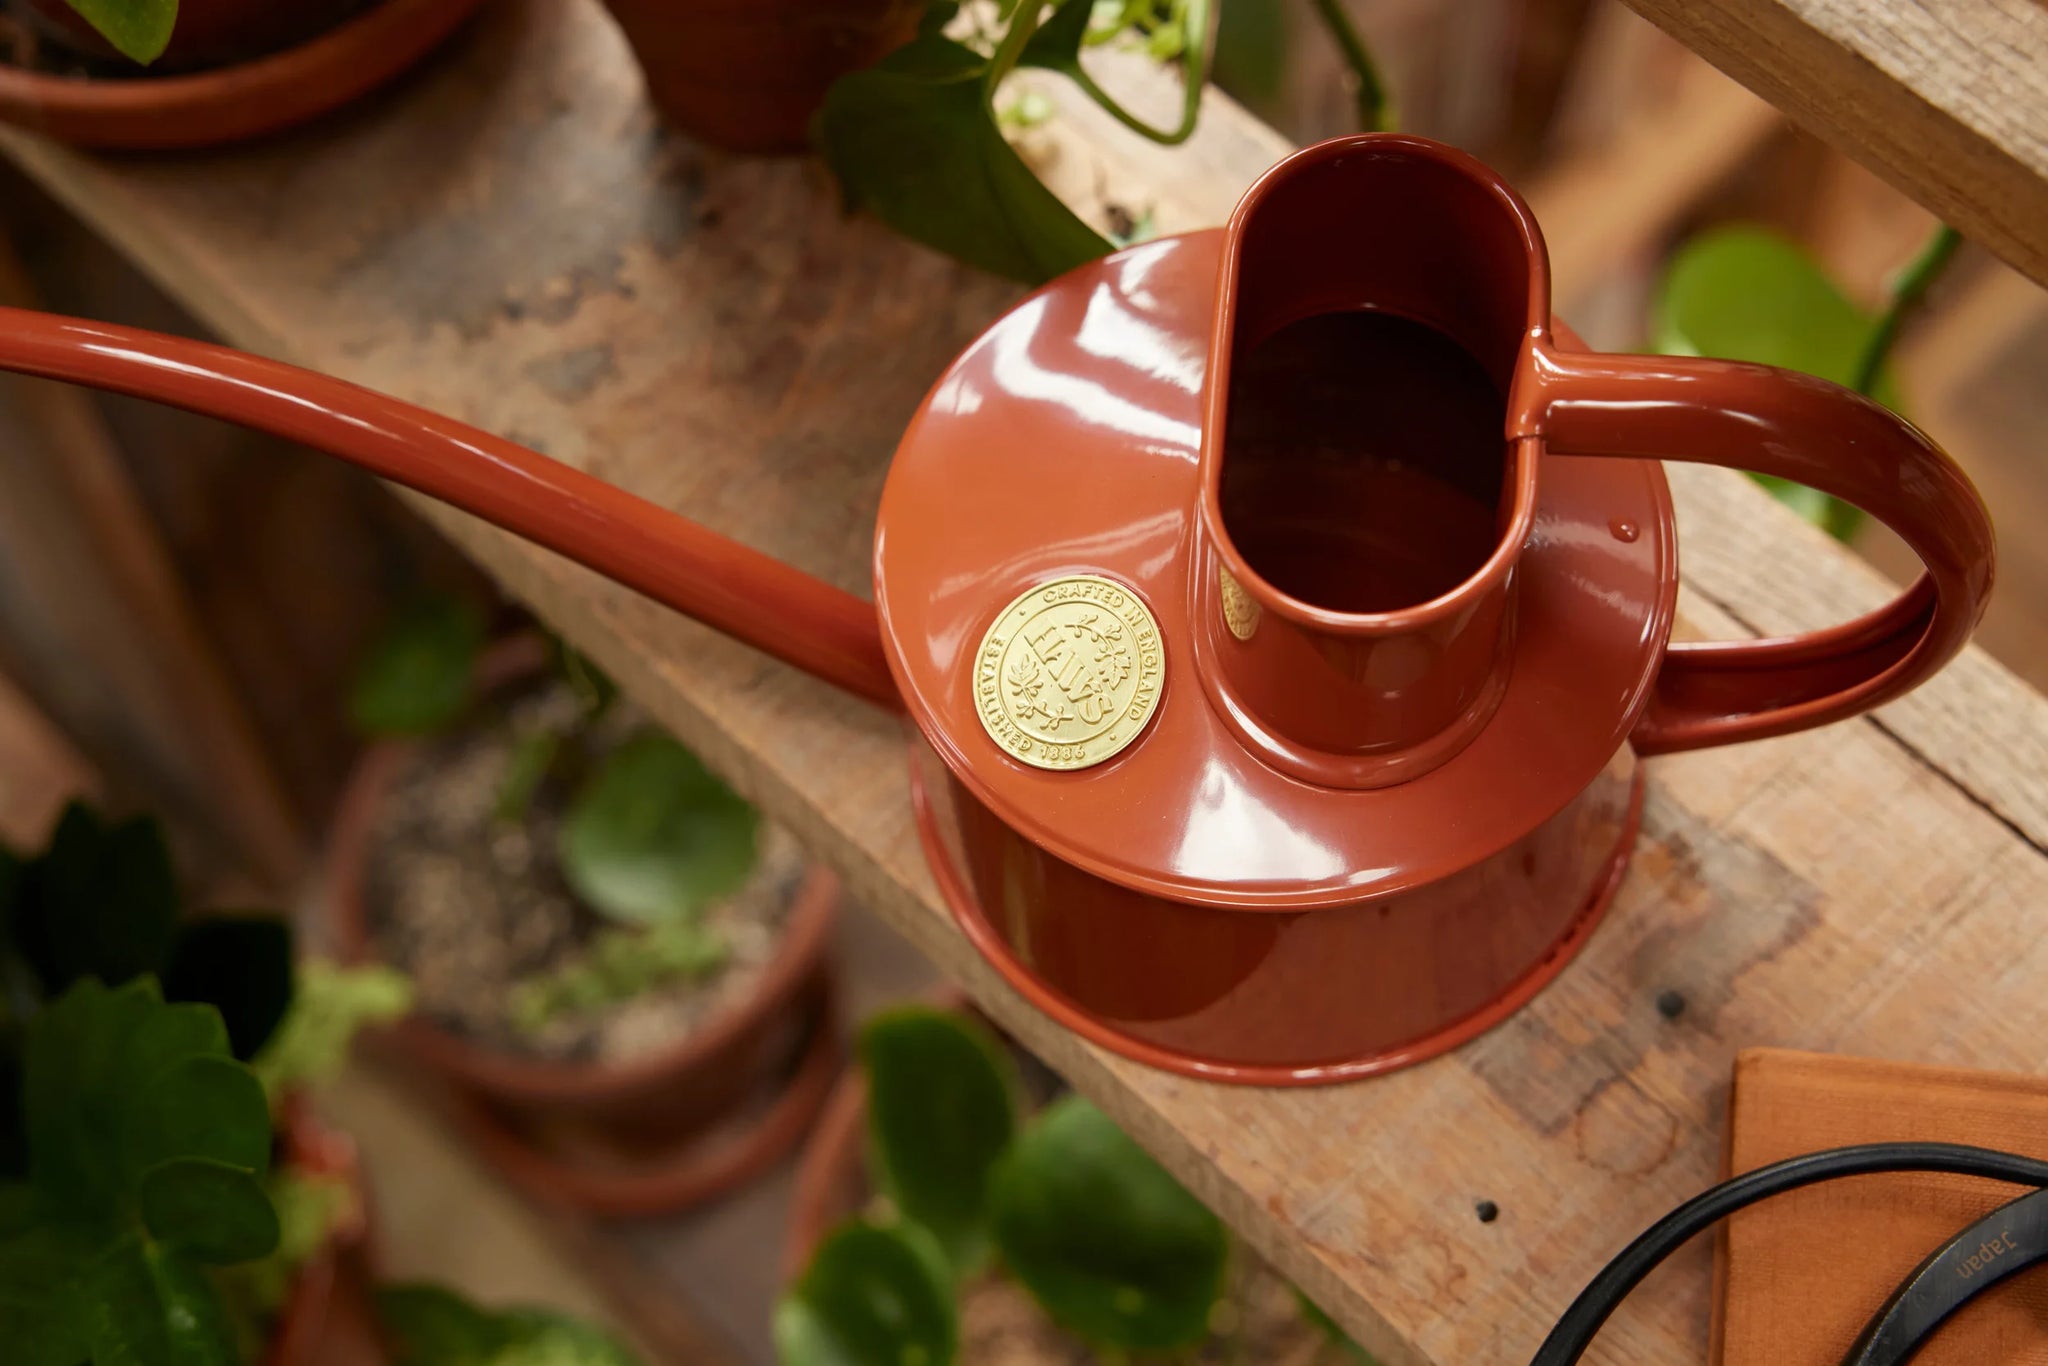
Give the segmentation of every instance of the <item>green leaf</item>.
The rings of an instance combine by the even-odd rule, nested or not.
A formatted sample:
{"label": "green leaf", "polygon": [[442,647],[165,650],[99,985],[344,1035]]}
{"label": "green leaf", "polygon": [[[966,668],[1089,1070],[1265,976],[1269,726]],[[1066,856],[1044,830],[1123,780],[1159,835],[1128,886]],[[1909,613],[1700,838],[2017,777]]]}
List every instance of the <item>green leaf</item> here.
{"label": "green leaf", "polygon": [[521,1309],[493,1312],[479,1308],[450,1290],[430,1285],[411,1285],[388,1288],[378,1294],[379,1315],[395,1349],[394,1366],[637,1366],[637,1357],[597,1328],[569,1316],[541,1310]]}
{"label": "green leaf", "polygon": [[1377,1359],[1350,1337],[1334,1319],[1304,1294],[1298,1287],[1293,1291],[1304,1320],[1320,1331],[1330,1343],[1340,1351],[1346,1359],[1360,1366],[1377,1366]]}
{"label": "green leaf", "polygon": [[216,1007],[225,1023],[234,1056],[245,1061],[255,1056],[287,1015],[293,994],[293,937],[291,928],[279,915],[251,914],[213,917],[186,923],[178,934],[163,975],[163,994],[168,1001],[204,1003]]}
{"label": "green leaf", "polygon": [[376,736],[418,736],[442,731],[459,719],[472,703],[476,665],[485,643],[486,623],[480,610],[465,600],[449,595],[414,600],[393,617],[358,671],[349,702],[350,719],[361,733]]}
{"label": "green leaf", "polygon": [[[1708,231],[1682,245],[1668,266],[1655,305],[1653,347],[1660,352],[1746,361],[1792,369],[1850,386],[1877,319],[1852,303],[1808,254],[1794,242],[1762,228],[1739,226]],[[1829,496],[1785,480],[1762,476],[1757,480],[1806,519],[1845,539],[1861,520],[1861,512]],[[1897,410],[1900,404],[1894,381],[1881,374],[1873,397]]]}
{"label": "green leaf", "polygon": [[518,823],[527,817],[534,797],[553,766],[561,748],[563,737],[557,730],[538,728],[519,735],[515,739],[494,803],[493,816],[502,823]]}
{"label": "green leaf", "polygon": [[650,926],[619,926],[600,931],[582,957],[518,982],[510,1000],[510,1016],[516,1027],[529,1035],[539,1033],[563,1015],[594,1013],[674,984],[702,979],[730,959],[731,945],[721,933],[689,919]]}
{"label": "green leaf", "polygon": [[74,1311],[73,1287],[90,1262],[90,1250],[66,1231],[45,1225],[15,1231],[0,1240],[0,1342],[6,1342],[9,1366],[75,1366],[89,1356],[82,1315]]}
{"label": "green leaf", "polygon": [[281,1232],[278,1215],[262,1185],[246,1168],[202,1158],[181,1158],[161,1164],[144,1173],[138,1193],[144,1227],[165,1247],[210,1265],[230,1265],[267,1256],[277,1247]]}
{"label": "green leaf", "polygon": [[995,1236],[1007,1263],[1052,1319],[1070,1332],[1100,1346],[1134,1352],[1170,1351],[1201,1341],[1223,1283],[1229,1241],[1221,1223],[1091,1103],[1069,1096],[1036,1115],[997,1170],[993,1195]]}
{"label": "green leaf", "polygon": [[173,33],[178,11],[177,0],[67,0],[71,7],[119,52],[136,62],[146,65],[156,60],[167,48]]}
{"label": "green leaf", "polygon": [[54,1354],[42,1366],[73,1366],[87,1355],[99,1366],[239,1366],[236,1339],[204,1262],[226,1262],[267,1253],[279,1237],[275,1213],[257,1179],[268,1165],[271,1141],[269,1112],[256,1078],[230,1055],[227,1028],[211,1006],[161,1002],[154,979],[145,976],[113,990],[90,978],[79,982],[31,1021],[26,1037],[22,1091],[28,1139],[30,1192],[9,1197],[8,1234],[0,1245],[0,1323],[17,1339]]}
{"label": "green leaf", "polygon": [[401,972],[381,964],[344,968],[316,960],[302,964],[298,989],[288,1013],[251,1065],[265,1092],[274,1099],[292,1086],[317,1084],[338,1075],[347,1060],[352,1041],[363,1028],[400,1019],[412,1009],[414,994],[410,980]]}
{"label": "green leaf", "polygon": [[958,1348],[958,1328],[953,1287],[942,1248],[916,1225],[904,1224],[885,1228],[857,1220],[832,1232],[820,1246],[802,1277],[780,1300],[774,1314],[773,1333],[781,1366],[950,1366]]}
{"label": "green leaf", "polygon": [[1282,0],[1224,0],[1219,10],[1212,68],[1216,85],[1263,116],[1273,112],[1285,90],[1290,45],[1287,18]]}
{"label": "green leaf", "polygon": [[72,1297],[82,1304],[86,1339],[93,1363],[105,1366],[241,1366],[236,1340],[218,1295],[201,1266],[141,1239],[132,1237],[121,1239],[93,1262]]}
{"label": "green leaf", "polygon": [[759,813],[710,772],[690,750],[660,731],[642,731],[612,752],[572,801],[561,832],[559,852],[564,873],[573,891],[600,914],[625,923],[653,924],[685,917],[739,889],[755,868]]}
{"label": "green leaf", "polygon": [[262,1086],[250,1069],[226,1056],[193,1056],[177,1061],[153,1079],[140,1065],[125,1069],[136,1098],[119,1117],[125,1143],[124,1166],[135,1182],[162,1164],[192,1158],[234,1166],[255,1174],[267,1169],[272,1146],[270,1111]]}
{"label": "green leaf", "polygon": [[985,79],[987,63],[971,50],[939,37],[916,40],[880,66],[841,77],[828,91],[818,125],[824,157],[852,201],[868,209],[895,230],[970,265],[1035,285],[1107,253],[1111,244],[1072,213],[1028,168],[998,131]]}
{"label": "green leaf", "polygon": [[1063,0],[1054,14],[1037,29],[1026,43],[1018,65],[1054,70],[1070,75],[1080,71],[1080,51],[1089,29],[1093,8],[1093,0]]}
{"label": "green leaf", "polygon": [[48,992],[58,993],[85,976],[116,984],[160,970],[168,957],[179,919],[178,885],[161,824],[145,817],[112,826],[83,803],[74,802],[64,810],[47,849],[23,871],[14,916],[14,940]]}
{"label": "green leaf", "polygon": [[874,1158],[882,1187],[905,1216],[933,1232],[960,1273],[979,1267],[989,1247],[989,1192],[996,1164],[1015,1136],[1017,1082],[1008,1055],[981,1030],[954,1013],[914,1007],[879,1015],[863,1029],[859,1049],[868,1084],[868,1120]]}

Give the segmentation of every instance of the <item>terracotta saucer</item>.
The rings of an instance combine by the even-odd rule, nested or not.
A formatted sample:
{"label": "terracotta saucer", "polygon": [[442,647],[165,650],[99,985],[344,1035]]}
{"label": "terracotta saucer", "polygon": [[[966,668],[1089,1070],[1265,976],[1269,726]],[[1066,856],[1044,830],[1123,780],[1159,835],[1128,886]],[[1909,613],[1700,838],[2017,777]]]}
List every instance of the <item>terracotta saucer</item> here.
{"label": "terracotta saucer", "polygon": [[112,80],[57,76],[0,64],[0,120],[77,146],[111,150],[163,150],[207,147],[253,138],[292,127],[349,102],[403,72],[437,47],[483,0],[386,0],[376,7],[305,44],[251,62],[188,75]]}

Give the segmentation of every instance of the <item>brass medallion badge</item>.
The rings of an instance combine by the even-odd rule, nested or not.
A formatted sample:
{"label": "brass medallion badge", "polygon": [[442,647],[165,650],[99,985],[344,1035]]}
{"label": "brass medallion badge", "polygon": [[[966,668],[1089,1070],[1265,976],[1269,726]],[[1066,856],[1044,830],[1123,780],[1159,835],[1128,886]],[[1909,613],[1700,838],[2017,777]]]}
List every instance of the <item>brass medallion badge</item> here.
{"label": "brass medallion badge", "polygon": [[1133,592],[1107,579],[1086,575],[1062,578],[1034,587],[1011,602],[989,629],[976,656],[973,681],[977,713],[994,743],[1021,762],[1045,769],[1068,770],[1092,766],[1120,752],[1140,733],[1157,705],[1163,684],[1164,656],[1156,620]]}

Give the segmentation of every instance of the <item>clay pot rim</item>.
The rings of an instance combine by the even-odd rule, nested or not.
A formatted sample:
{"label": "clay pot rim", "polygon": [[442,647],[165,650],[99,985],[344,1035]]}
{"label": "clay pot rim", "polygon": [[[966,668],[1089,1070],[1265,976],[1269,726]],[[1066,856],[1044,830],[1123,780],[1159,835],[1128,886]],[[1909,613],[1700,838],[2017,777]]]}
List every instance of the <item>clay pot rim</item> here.
{"label": "clay pot rim", "polygon": [[1534,525],[1542,433],[1521,431],[1513,394],[1504,395],[1506,459],[1501,498],[1512,511],[1486,560],[1463,581],[1433,599],[1384,612],[1348,612],[1314,605],[1279,589],[1247,563],[1225,527],[1221,507],[1222,446],[1228,386],[1215,381],[1228,368],[1233,348],[1239,268],[1246,222],[1278,187],[1308,167],[1352,155],[1394,156],[1434,165],[1462,178],[1496,202],[1521,239],[1528,279],[1521,359],[1517,362],[1517,390],[1530,346],[1551,328],[1548,253],[1539,225],[1527,203],[1501,176],[1473,157],[1446,144],[1407,134],[1363,133],[1322,141],[1284,158],[1261,175],[1237,202],[1225,231],[1216,310],[1204,380],[1200,508],[1192,533],[1204,540],[1248,594],[1282,618],[1326,633],[1368,636],[1407,634],[1467,612],[1508,578]]}
{"label": "clay pot rim", "polygon": [[[816,974],[836,919],[840,893],[837,875],[813,862],[793,897],[777,951],[751,991],[723,1008],[676,1043],[621,1062],[569,1062],[530,1057],[472,1042],[415,1014],[390,1026],[389,1032],[437,1068],[494,1095],[517,1100],[586,1102],[637,1089],[670,1074],[694,1070],[790,1003]],[[369,748],[348,780],[334,819],[328,854],[329,906],[338,952],[348,962],[378,961],[368,930],[363,878],[372,847],[371,832],[399,767],[420,742],[386,741]],[[511,681],[535,670],[543,656],[539,638],[521,634],[500,641],[487,651],[478,669],[485,687]]]}
{"label": "clay pot rim", "polygon": [[644,1163],[590,1164],[560,1154],[527,1138],[483,1099],[451,1092],[448,1099],[454,1124],[500,1177],[535,1201],[613,1218],[649,1216],[686,1210],[719,1197],[759,1176],[804,1138],[829,1096],[844,1054],[836,1017],[838,992],[830,972],[822,972],[815,980],[817,997],[809,1034],[775,1098],[758,1114],[724,1139],[717,1132],[692,1136],[674,1153]]}
{"label": "clay pot rim", "polygon": [[379,0],[372,7],[301,44],[245,62],[179,75],[113,80],[36,72],[0,63],[0,120],[80,146],[122,150],[164,150],[197,148],[253,138],[301,123],[357,98],[416,63],[484,2],[480,0]]}

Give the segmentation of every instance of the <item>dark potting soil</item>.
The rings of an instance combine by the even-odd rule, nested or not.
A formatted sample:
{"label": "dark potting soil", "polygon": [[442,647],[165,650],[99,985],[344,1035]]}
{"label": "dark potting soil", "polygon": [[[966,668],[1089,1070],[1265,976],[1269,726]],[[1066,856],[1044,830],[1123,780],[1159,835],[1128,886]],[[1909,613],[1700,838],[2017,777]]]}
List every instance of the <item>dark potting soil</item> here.
{"label": "dark potting soil", "polygon": [[[1306,1318],[1290,1285],[1261,1260],[1240,1245],[1235,1251],[1229,1292],[1216,1310],[1211,1338],[1193,1353],[1161,1358],[1185,1366],[1211,1363],[1224,1366],[1356,1366],[1355,1359]],[[1054,1326],[1020,1285],[1001,1276],[988,1276],[967,1286],[961,1293],[960,1361],[966,1366],[1100,1366],[1104,1356]]]}
{"label": "dark potting soil", "polygon": [[371,835],[364,884],[366,925],[379,956],[413,977],[420,1011],[439,1024],[481,1044],[548,1059],[618,1063],[677,1043],[751,991],[774,958],[805,869],[800,849],[786,831],[763,820],[756,871],[740,892],[704,911],[703,924],[727,945],[726,959],[706,976],[657,989],[588,1013],[559,1014],[534,1032],[513,1023],[510,1002],[519,983],[575,962],[610,924],[580,903],[561,876],[556,841],[578,763],[593,762],[647,723],[624,702],[581,733],[582,751],[567,756],[536,792],[523,819],[502,821],[495,811],[517,737],[544,723],[565,727],[577,714],[578,700],[567,684],[553,682],[505,702],[490,718],[419,746],[393,780]]}

